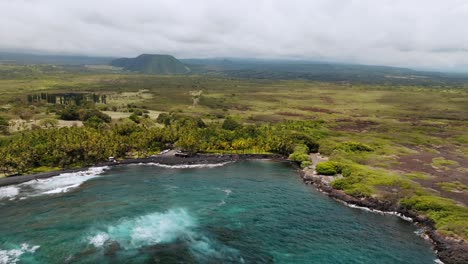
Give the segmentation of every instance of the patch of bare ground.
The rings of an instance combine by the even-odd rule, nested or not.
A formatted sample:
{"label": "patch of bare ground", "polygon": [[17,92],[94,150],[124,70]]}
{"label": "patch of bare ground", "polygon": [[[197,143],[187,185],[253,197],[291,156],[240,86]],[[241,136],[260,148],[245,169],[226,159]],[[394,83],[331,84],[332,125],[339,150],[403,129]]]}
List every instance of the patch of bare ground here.
{"label": "patch of bare ground", "polygon": [[253,115],[248,118],[249,121],[258,122],[278,122],[282,120],[283,118],[275,116],[269,115]]}
{"label": "patch of bare ground", "polygon": [[[41,120],[31,120],[27,121],[19,119],[13,119],[15,120],[10,120],[10,128],[11,132],[17,132],[19,131],[32,129],[32,128],[41,126]],[[63,127],[79,127],[83,126],[83,122],[78,120],[74,121],[58,120],[58,124],[55,126],[60,128]]]}
{"label": "patch of bare ground", "polygon": [[295,117],[303,116],[302,114],[289,112],[277,112],[276,114],[284,116],[297,116]]}
{"label": "patch of bare ground", "polygon": [[337,119],[336,122],[338,124],[334,129],[339,131],[356,132],[364,132],[375,128],[378,124],[377,122],[369,120],[362,120],[342,119]]}
{"label": "patch of bare ground", "polygon": [[327,109],[315,107],[301,107],[298,109],[305,111],[312,112],[327,113],[329,114],[338,113],[338,112]]}
{"label": "patch of bare ground", "polygon": [[[451,183],[460,182],[461,184],[468,185],[468,176],[467,172],[468,166],[468,161],[462,154],[447,146],[435,147],[436,151],[429,152],[417,147],[411,148],[419,152],[416,154],[403,155],[398,157],[398,164],[393,165],[392,169],[405,172],[422,172],[432,176],[425,179],[413,179],[424,187],[433,190],[440,194],[440,196],[452,199],[464,205],[468,205],[468,193],[454,190],[444,190],[440,183],[447,182]],[[452,161],[453,164],[438,166],[434,165],[434,159],[441,159]]]}
{"label": "patch of bare ground", "polygon": [[326,103],[329,104],[335,104],[335,102],[331,97],[327,96],[320,96],[320,100],[321,100]]}
{"label": "patch of bare ground", "polygon": [[252,108],[246,105],[238,104],[234,104],[236,105],[233,105],[229,108],[241,111],[248,111],[252,109]]}

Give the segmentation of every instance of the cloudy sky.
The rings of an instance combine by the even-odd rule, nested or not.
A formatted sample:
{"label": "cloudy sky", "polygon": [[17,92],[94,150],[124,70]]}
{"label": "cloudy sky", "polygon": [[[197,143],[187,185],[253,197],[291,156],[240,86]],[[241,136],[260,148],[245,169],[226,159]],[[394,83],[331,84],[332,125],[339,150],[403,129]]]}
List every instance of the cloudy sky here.
{"label": "cloudy sky", "polygon": [[289,58],[400,66],[455,69],[468,66],[468,0],[228,0],[30,0],[0,0],[0,51],[24,51],[42,53],[112,56],[132,56],[144,53],[162,53],[174,55],[179,58],[226,57]]}

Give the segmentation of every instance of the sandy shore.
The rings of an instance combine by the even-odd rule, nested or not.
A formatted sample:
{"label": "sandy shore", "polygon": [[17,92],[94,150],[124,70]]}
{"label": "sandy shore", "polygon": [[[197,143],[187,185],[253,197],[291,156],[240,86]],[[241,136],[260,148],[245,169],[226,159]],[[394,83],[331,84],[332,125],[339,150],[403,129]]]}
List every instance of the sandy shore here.
{"label": "sandy shore", "polygon": [[25,175],[15,176],[4,178],[0,178],[0,187],[4,186],[17,184],[37,179],[49,178],[52,177],[57,176],[63,173],[70,173],[84,171],[91,167],[110,166],[114,166],[130,164],[149,163],[158,163],[168,165],[183,165],[206,164],[213,164],[243,160],[263,159],[280,160],[285,160],[284,156],[272,154],[231,154],[220,155],[212,154],[197,154],[189,157],[179,157],[172,155],[156,155],[151,157],[134,159],[126,159],[113,162],[103,162],[95,164],[91,166],[83,167],[75,169],[68,169]]}

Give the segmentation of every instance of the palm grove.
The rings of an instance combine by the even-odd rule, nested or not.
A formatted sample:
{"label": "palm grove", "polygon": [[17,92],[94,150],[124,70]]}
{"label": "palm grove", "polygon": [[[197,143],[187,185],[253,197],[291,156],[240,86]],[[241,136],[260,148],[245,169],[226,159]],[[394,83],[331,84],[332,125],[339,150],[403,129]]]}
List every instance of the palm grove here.
{"label": "palm grove", "polygon": [[[157,126],[146,116],[133,115],[126,121],[114,124],[108,124],[109,120],[96,110],[87,110],[79,114],[76,118],[84,121],[84,127],[69,127],[57,128],[53,126],[47,129],[35,129],[22,131],[4,138],[0,142],[0,169],[7,174],[26,173],[36,167],[57,167],[66,168],[94,164],[107,159],[110,155],[118,158],[143,157],[153,154],[169,146],[174,146],[192,153],[200,152],[217,153],[276,153],[284,155],[288,155],[294,152],[295,148],[305,153],[318,149],[317,141],[319,134],[312,131],[322,131],[321,122],[315,121],[288,121],[276,124],[250,125],[244,125],[229,116],[224,122],[205,124],[200,118],[171,114],[161,114],[156,121],[165,126]],[[71,115],[68,110],[61,115]]]}

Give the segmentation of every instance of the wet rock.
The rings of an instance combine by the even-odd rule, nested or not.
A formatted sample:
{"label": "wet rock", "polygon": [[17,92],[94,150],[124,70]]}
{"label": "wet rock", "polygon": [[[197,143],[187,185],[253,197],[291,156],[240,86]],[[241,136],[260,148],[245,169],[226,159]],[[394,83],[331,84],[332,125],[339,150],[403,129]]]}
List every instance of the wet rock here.
{"label": "wet rock", "polygon": [[104,245],[104,254],[107,256],[115,256],[116,252],[120,250],[121,250],[121,248],[120,244],[116,241],[114,241],[108,240]]}
{"label": "wet rock", "polygon": [[194,257],[191,253],[186,242],[181,240],[175,241],[177,242],[166,244],[159,244],[143,247],[140,250],[140,252],[151,255],[152,257],[152,263],[197,263],[196,259]]}

